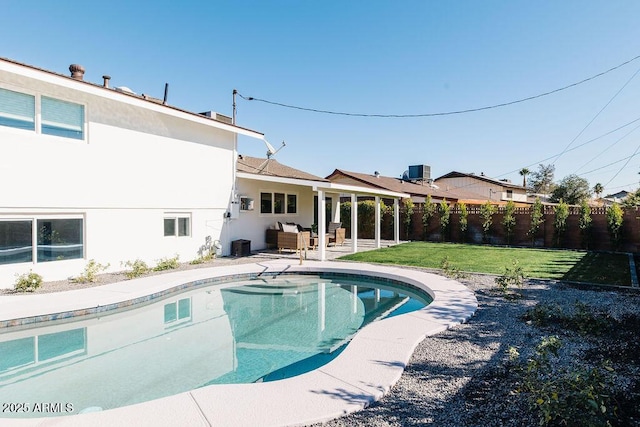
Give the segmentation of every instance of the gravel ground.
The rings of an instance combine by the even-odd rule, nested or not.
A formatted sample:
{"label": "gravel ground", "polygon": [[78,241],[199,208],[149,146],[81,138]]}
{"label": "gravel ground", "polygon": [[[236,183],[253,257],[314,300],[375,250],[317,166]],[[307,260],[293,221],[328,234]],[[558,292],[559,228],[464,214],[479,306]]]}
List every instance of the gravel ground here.
{"label": "gravel ground", "polygon": [[[521,381],[506,353],[511,346],[518,349],[523,364],[531,356],[543,336],[558,335],[563,343],[559,358],[554,361],[554,369],[598,366],[604,360],[612,360],[615,371],[614,389],[621,420],[613,426],[640,426],[640,345],[637,338],[640,334],[640,292],[600,287],[577,287],[550,281],[529,280],[518,292],[521,298],[510,298],[496,289],[493,275],[470,275],[460,280],[476,293],[480,305],[476,313],[468,322],[426,339],[417,347],[404,373],[398,382],[384,398],[361,411],[327,422],[325,426],[533,426],[539,425],[538,414],[530,408],[524,393],[514,393]],[[523,320],[521,316],[538,304],[555,304],[567,313],[575,313],[577,300],[617,325],[614,331],[598,337],[582,335],[574,330],[557,326],[539,327]],[[122,273],[101,275],[96,284],[79,284],[66,281],[45,283],[36,293],[55,292],[105,284],[126,279]],[[180,270],[259,261],[270,255],[258,255],[244,258],[223,258],[199,265],[181,264]]]}

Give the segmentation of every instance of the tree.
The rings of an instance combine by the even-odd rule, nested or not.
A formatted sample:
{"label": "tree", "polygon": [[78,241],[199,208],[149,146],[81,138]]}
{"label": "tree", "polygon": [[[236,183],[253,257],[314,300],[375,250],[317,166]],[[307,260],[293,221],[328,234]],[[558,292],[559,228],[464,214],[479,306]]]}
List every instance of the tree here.
{"label": "tree", "polygon": [[496,206],[492,204],[488,199],[480,208],[480,215],[482,219],[483,238],[483,242],[487,242],[489,239],[489,233],[491,228],[492,222],[492,218],[496,211]]}
{"label": "tree", "polygon": [[450,219],[450,207],[445,198],[440,203],[439,209],[440,213],[441,238],[442,241],[445,241],[449,231]]}
{"label": "tree", "polygon": [[627,197],[623,200],[622,205],[626,208],[634,208],[640,206],[640,189],[639,189],[634,192],[630,193],[629,193]]}
{"label": "tree", "polygon": [[591,209],[586,200],[583,200],[580,207],[579,227],[581,232],[582,242],[584,248],[588,249],[590,241],[591,233],[592,222],[591,213]]}
{"label": "tree", "polygon": [[523,187],[527,188],[527,183],[526,176],[530,174],[530,170],[529,169],[525,167],[520,170],[519,173],[523,178]]}
{"label": "tree", "polygon": [[553,183],[555,170],[555,166],[552,164],[547,165],[539,164],[538,171],[531,172],[530,186],[535,193],[545,194],[549,194],[553,189]]}
{"label": "tree", "polygon": [[560,181],[552,192],[551,199],[552,202],[558,202],[562,199],[566,204],[576,205],[580,204],[582,201],[590,198],[592,194],[591,189],[587,180],[576,175],[572,174],[567,176]]}
{"label": "tree", "polygon": [[604,190],[604,188],[602,184],[597,182],[593,188],[593,192],[596,194],[597,198],[600,198],[601,195]]}
{"label": "tree", "polygon": [[458,202],[458,207],[460,211],[460,217],[459,222],[462,242],[466,242],[466,234],[468,227],[468,212],[466,204],[463,202]]}
{"label": "tree", "polygon": [[414,211],[414,204],[411,198],[407,198],[403,200],[404,210],[404,216],[403,221],[405,228],[405,235],[408,240],[410,237],[411,231],[412,219]]}
{"label": "tree", "polygon": [[508,246],[511,242],[511,236],[515,227],[516,223],[515,212],[516,207],[514,202],[511,200],[509,200],[506,205],[504,210],[504,214],[502,222],[505,232],[507,243]]}
{"label": "tree", "polygon": [[430,194],[429,196],[428,194],[423,207],[423,213],[422,220],[423,228],[424,240],[427,240],[428,236],[428,229],[431,219],[434,215],[437,209],[437,205],[432,202]]}
{"label": "tree", "polygon": [[532,246],[535,246],[535,240],[542,224],[544,223],[543,206],[539,198],[536,198],[532,207],[531,208],[531,216],[530,227],[528,233],[532,240]]}
{"label": "tree", "polygon": [[621,230],[623,222],[623,212],[621,208],[618,204],[614,204],[608,208],[606,213],[607,219],[607,224],[610,235],[611,241],[614,249],[618,249],[621,241]]}
{"label": "tree", "polygon": [[561,199],[558,204],[554,209],[554,229],[556,240],[556,246],[560,247],[567,225],[567,219],[569,215],[569,211],[568,204]]}

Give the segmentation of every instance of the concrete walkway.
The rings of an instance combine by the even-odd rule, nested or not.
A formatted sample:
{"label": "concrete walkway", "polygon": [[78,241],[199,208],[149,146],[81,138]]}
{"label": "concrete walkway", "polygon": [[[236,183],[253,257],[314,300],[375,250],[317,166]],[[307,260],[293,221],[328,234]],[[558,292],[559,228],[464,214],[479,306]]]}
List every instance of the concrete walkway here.
{"label": "concrete walkway", "polygon": [[[126,306],[127,302],[153,294],[159,295],[183,284],[214,277],[285,272],[340,272],[399,280],[429,292],[435,301],[423,309],[369,324],[359,332],[340,355],[319,369],[288,379],[264,383],[208,386],[172,396],[129,406],[92,413],[52,418],[28,419],[0,419],[0,425],[35,426],[112,426],[117,425],[154,426],[278,426],[301,425],[325,421],[360,409],[381,398],[399,379],[415,348],[424,338],[467,320],[477,310],[477,301],[473,293],[459,282],[429,273],[393,267],[330,261],[320,262],[308,260],[301,265],[291,259],[277,259],[260,262],[190,270],[132,280],[89,289],[47,294],[0,297],[0,324],[23,323],[19,320],[45,320],[50,317],[66,317],[65,313],[89,312],[96,308],[115,304]],[[10,395],[3,399],[10,401]]]}

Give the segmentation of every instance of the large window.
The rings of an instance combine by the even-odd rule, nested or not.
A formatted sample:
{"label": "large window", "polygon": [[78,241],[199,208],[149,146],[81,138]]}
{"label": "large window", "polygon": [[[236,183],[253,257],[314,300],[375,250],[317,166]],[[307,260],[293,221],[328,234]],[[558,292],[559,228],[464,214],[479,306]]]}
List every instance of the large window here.
{"label": "large window", "polygon": [[75,259],[83,257],[83,219],[37,219],[37,262],[45,262],[68,259]]}
{"label": "large window", "polygon": [[12,220],[8,221],[0,221],[0,264],[20,263],[33,261],[33,247],[32,224],[32,220]]}
{"label": "large window", "polygon": [[[79,104],[45,96],[37,96],[0,88],[0,126],[4,126],[33,131],[37,131],[43,134],[82,140],[85,140],[85,107]],[[38,105],[36,98],[39,98],[39,112],[42,119],[38,129],[36,129],[36,109]]]}
{"label": "large window", "polygon": [[29,262],[45,262],[70,259],[84,258],[83,218],[31,218],[33,219],[0,220],[0,264],[5,264]]}
{"label": "large window", "polygon": [[84,138],[84,106],[82,105],[42,96],[41,101],[42,127],[42,133],[45,134],[58,136],[83,140]]}
{"label": "large window", "polygon": [[260,214],[275,214],[279,215],[286,214],[297,214],[297,194],[290,194],[274,192],[260,192],[261,207]]}
{"label": "large window", "polygon": [[0,125],[5,126],[28,130],[35,130],[35,97],[31,95],[16,92],[0,88]]}
{"label": "large window", "polygon": [[190,214],[165,214],[164,221],[164,236],[167,237],[173,236],[178,237],[191,236],[190,223]]}

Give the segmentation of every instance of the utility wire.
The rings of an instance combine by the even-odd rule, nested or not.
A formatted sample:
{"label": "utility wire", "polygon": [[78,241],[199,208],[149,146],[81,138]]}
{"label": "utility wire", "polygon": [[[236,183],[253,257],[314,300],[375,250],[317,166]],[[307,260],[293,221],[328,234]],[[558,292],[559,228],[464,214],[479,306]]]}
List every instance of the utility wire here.
{"label": "utility wire", "polygon": [[554,166],[556,162],[569,148],[584,132],[596,119],[611,103],[634,78],[640,71],[640,67],[627,81],[614,95],[602,108],[572,140],[565,148],[554,160],[552,163]]}
{"label": "utility wire", "polygon": [[237,93],[242,99],[249,101],[255,101],[286,108],[325,114],[358,117],[391,118],[413,118],[443,116],[461,114],[482,111],[508,106],[536,99],[563,91],[590,81],[607,74],[624,66],[640,58],[640,54],[620,64],[609,69],[582,80],[557,89],[513,101],[481,107],[461,110],[442,112],[415,114],[377,114],[355,113],[326,110],[297,106],[268,100],[244,95]]}
{"label": "utility wire", "polygon": [[631,158],[637,155],[638,151],[640,151],[640,145],[638,145],[638,146],[632,155],[628,157],[626,162],[625,163],[616,173],[604,186],[605,187],[615,179],[618,175],[628,164],[631,160]]}
{"label": "utility wire", "polygon": [[613,143],[603,150],[598,154],[590,160],[578,168],[574,173],[575,174],[576,174],[583,168],[601,156],[607,151],[624,139],[639,128],[640,128],[640,125],[638,125],[621,137],[619,138]]}

